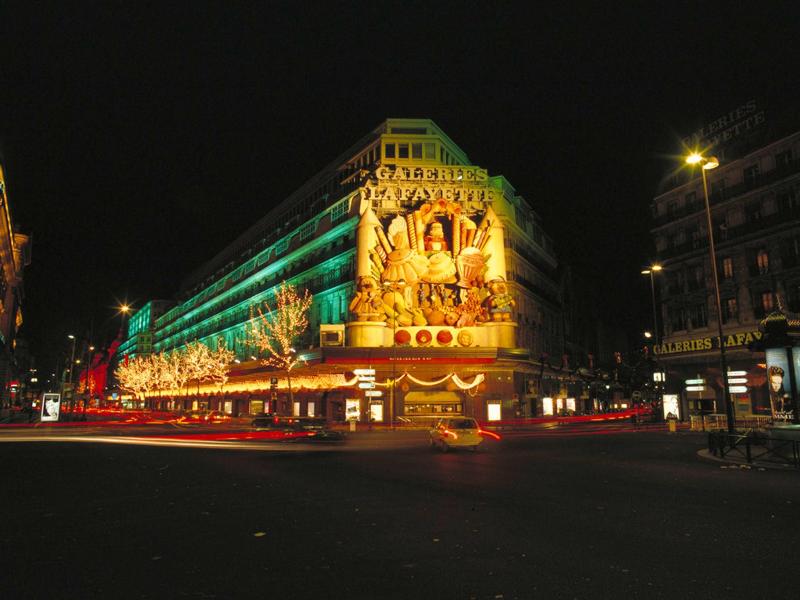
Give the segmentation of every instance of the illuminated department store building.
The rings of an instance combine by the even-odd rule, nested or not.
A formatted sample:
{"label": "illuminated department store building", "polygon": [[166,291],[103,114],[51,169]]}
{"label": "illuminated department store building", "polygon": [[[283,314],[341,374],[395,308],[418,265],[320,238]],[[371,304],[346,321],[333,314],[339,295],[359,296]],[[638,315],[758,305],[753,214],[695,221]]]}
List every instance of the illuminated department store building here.
{"label": "illuminated department store building", "polygon": [[[465,414],[484,419],[536,415],[567,407],[570,381],[536,361],[543,353],[559,355],[563,347],[562,316],[553,247],[530,205],[502,175],[492,176],[476,165],[429,119],[389,119],[345,152],[184,281],[179,303],[168,309],[146,306],[148,317],[131,316],[131,335],[124,345],[133,355],[137,346],[165,352],[197,339],[213,347],[222,339],[238,356],[222,400],[211,392],[207,405],[236,414],[278,410],[304,415],[323,415],[336,420],[354,417],[384,421],[392,411],[398,419],[425,419],[450,414]],[[288,408],[286,376],[263,366],[246,334],[252,307],[266,301],[273,305],[275,289],[284,280],[313,294],[309,331],[296,343],[301,362],[291,373],[295,405]],[[357,381],[362,369],[374,370],[375,381]]]}

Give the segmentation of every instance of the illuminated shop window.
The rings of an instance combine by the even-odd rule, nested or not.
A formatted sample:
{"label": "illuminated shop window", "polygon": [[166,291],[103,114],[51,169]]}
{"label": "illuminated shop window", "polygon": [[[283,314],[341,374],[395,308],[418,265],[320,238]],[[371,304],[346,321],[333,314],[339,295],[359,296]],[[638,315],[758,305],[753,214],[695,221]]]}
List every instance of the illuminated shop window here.
{"label": "illuminated shop window", "polygon": [[490,421],[497,421],[501,420],[501,403],[489,403],[487,406],[487,419]]}

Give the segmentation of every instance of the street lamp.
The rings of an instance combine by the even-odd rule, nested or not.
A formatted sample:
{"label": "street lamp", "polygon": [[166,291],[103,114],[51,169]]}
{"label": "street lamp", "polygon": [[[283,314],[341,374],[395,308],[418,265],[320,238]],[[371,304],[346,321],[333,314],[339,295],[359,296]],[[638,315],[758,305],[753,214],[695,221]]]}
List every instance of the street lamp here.
{"label": "street lamp", "polygon": [[660,344],[658,331],[659,331],[657,316],[657,312],[654,287],[654,274],[663,270],[662,266],[658,264],[653,264],[647,269],[640,271],[644,275],[649,275],[651,287],[651,292],[653,315],[653,330],[655,337],[655,342],[657,346]]}
{"label": "street lamp", "polygon": [[686,163],[690,165],[700,165],[702,178],[704,195],[710,258],[714,288],[717,317],[719,343],[720,365],[722,373],[723,389],[723,400],[725,404],[729,432],[735,432],[735,420],[733,404],[731,400],[727,374],[727,366],[725,350],[725,342],[723,334],[721,303],[712,219],[709,198],[706,171],[713,170],[719,166],[719,161],[714,157],[706,158],[696,152],[686,158]]}

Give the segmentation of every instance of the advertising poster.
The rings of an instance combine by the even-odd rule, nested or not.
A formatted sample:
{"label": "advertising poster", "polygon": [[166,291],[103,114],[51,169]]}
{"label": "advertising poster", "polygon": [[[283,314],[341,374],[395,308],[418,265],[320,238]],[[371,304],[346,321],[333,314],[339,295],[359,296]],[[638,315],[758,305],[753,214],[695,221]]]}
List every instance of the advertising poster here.
{"label": "advertising poster", "polygon": [[[772,419],[786,421],[791,421],[793,415],[792,392],[788,361],[785,348],[771,348],[766,350],[767,372],[767,382]],[[795,363],[799,362],[796,357]],[[797,369],[797,363],[794,368]]]}
{"label": "advertising poster", "polygon": [[43,393],[41,416],[41,422],[51,422],[59,420],[60,410],[60,394],[56,393]]}
{"label": "advertising poster", "polygon": [[680,413],[679,398],[677,394],[664,394],[662,397],[663,411],[664,419],[680,418]]}

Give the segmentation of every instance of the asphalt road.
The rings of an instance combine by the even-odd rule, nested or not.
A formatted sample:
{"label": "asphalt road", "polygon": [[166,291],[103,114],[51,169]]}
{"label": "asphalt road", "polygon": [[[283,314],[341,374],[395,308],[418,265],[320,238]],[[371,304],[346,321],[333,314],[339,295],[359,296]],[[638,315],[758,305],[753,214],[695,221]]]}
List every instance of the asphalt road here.
{"label": "asphalt road", "polygon": [[508,436],[500,442],[487,442],[479,452],[432,453],[422,433],[381,433],[357,435],[338,447],[283,445],[280,452],[68,442],[0,444],[4,475],[0,498],[1,598],[263,598],[797,598],[797,521],[800,514],[800,472],[729,468],[696,458],[705,440],[700,434],[592,431],[590,436],[575,431]]}

